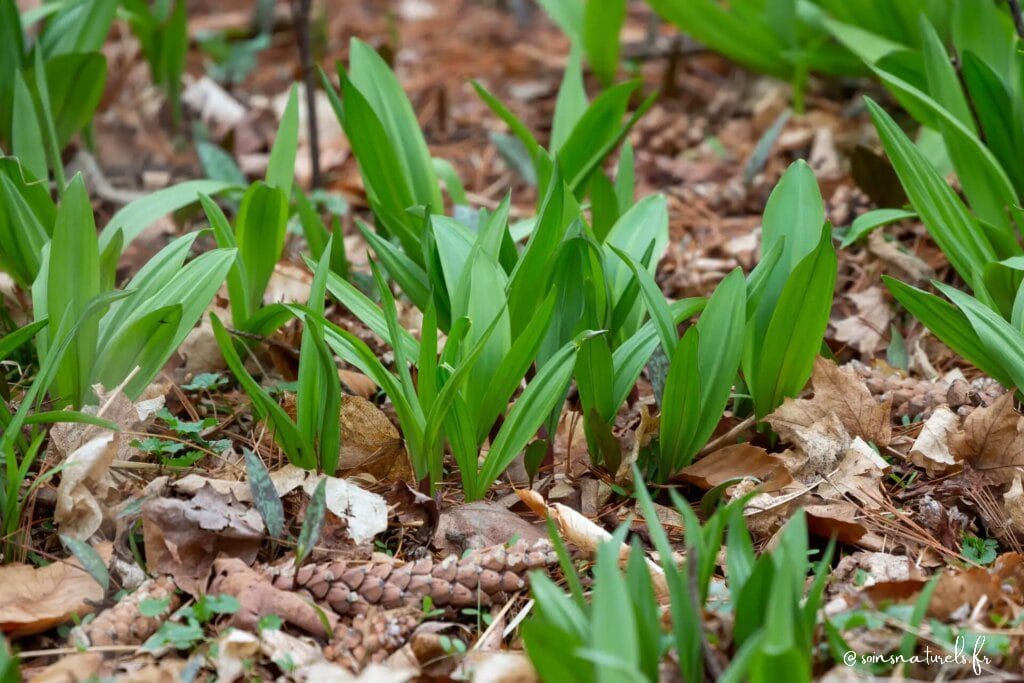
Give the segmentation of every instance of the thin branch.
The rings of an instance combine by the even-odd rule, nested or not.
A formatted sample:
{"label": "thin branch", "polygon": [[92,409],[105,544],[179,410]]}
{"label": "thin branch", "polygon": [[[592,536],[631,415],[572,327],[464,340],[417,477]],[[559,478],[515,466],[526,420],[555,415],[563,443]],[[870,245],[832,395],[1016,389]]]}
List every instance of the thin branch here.
{"label": "thin branch", "polygon": [[319,135],[315,99],[315,82],[313,70],[312,48],[310,40],[310,16],[311,0],[292,0],[292,8],[299,52],[301,75],[304,86],[307,112],[308,138],[312,177],[311,182],[313,188],[319,188],[321,184],[321,173],[319,153]]}

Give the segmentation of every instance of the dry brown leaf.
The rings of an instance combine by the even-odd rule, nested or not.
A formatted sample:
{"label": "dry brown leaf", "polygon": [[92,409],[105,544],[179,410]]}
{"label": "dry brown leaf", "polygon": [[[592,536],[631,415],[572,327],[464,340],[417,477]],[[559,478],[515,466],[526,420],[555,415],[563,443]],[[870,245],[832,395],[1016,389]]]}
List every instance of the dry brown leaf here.
{"label": "dry brown leaf", "polygon": [[860,516],[858,508],[853,504],[846,501],[839,500],[824,504],[808,506],[804,508],[807,518],[808,531],[812,534],[821,538],[830,538],[834,535],[838,542],[852,545],[856,545],[867,532],[867,528],[856,519]]}
{"label": "dry brown leaf", "polygon": [[1024,486],[1020,475],[1018,473],[1015,477],[1009,489],[1004,495],[1003,500],[1004,508],[1007,518],[1010,522],[1014,532],[1024,537]]}
{"label": "dry brown leaf", "polygon": [[782,438],[797,444],[801,438],[821,431],[819,424],[831,415],[836,417],[850,437],[860,437],[881,447],[888,445],[892,435],[890,422],[891,398],[881,403],[874,398],[861,377],[851,368],[838,366],[833,361],[818,357],[815,361],[811,384],[814,393],[811,399],[797,399],[787,398],[783,404],[765,419]]}
{"label": "dry brown leaf", "polygon": [[370,399],[377,393],[378,389],[377,385],[368,377],[364,374],[355,370],[345,369],[338,369],[339,379],[346,388],[354,394],[366,399]]}
{"label": "dry brown leaf", "polygon": [[249,563],[254,561],[263,539],[263,522],[258,512],[239,503],[231,496],[218,492],[207,483],[189,500],[163,497],[147,500],[142,506],[143,529],[148,569],[153,575],[170,574],[179,588],[195,596],[204,592],[208,575],[214,561],[220,554],[240,558]]}
{"label": "dry brown leaf", "polygon": [[908,276],[912,283],[917,284],[927,283],[936,277],[935,270],[916,255],[900,249],[897,243],[886,240],[882,231],[872,231],[868,238],[868,250],[884,263],[895,268]]}
{"label": "dry brown leaf", "polygon": [[1019,612],[1024,582],[1024,555],[1017,553],[1005,553],[996,559],[991,567],[973,567],[961,570],[947,570],[938,582],[928,610],[929,614],[941,619],[964,618],[972,612],[984,596],[987,602],[987,607],[1014,616]]}
{"label": "dry brown leaf", "polygon": [[479,501],[445,509],[441,513],[432,543],[443,555],[454,554],[459,555],[469,549],[481,548],[506,543],[518,536],[530,544],[547,537],[546,531],[533,525],[514,512],[499,504],[486,501]]}
{"label": "dry brown leaf", "polygon": [[873,286],[860,291],[848,294],[844,297],[854,304],[855,313],[835,323],[834,338],[855,348],[865,357],[870,357],[883,346],[884,338],[894,317],[888,303],[887,298],[881,287]]}
{"label": "dry brown leaf", "polygon": [[969,463],[974,469],[984,472],[996,482],[1009,484],[1020,467],[1024,466],[1024,436],[1022,432],[1021,417],[1013,407],[1013,392],[1006,392],[990,405],[975,410],[964,420],[963,429],[954,436],[950,449],[955,457]]}
{"label": "dry brown leaf", "polygon": [[374,404],[361,396],[343,396],[341,410],[341,444],[339,456],[338,472],[340,476],[351,476],[357,474],[369,474],[378,480],[389,482],[399,480],[415,483],[415,477],[400,433],[384,413]]}
{"label": "dry brown leaf", "polygon": [[58,661],[31,675],[27,680],[31,683],[74,683],[91,679],[99,674],[103,659],[103,654],[92,652],[82,652],[63,657]]}
{"label": "dry brown leaf", "polygon": [[525,653],[521,652],[497,651],[483,651],[473,650],[464,660],[459,669],[472,674],[471,680],[475,683],[534,683],[539,681],[537,674]]}
{"label": "dry brown leaf", "polygon": [[960,467],[950,448],[951,442],[959,427],[959,417],[946,406],[940,406],[925,422],[909,453],[910,461],[925,470],[928,475],[934,477],[944,475]]}
{"label": "dry brown leaf", "polygon": [[[77,558],[70,558],[40,568],[24,564],[11,564],[0,566],[0,630],[14,637],[43,632],[76,616],[81,617],[94,611],[94,607],[104,599],[105,591],[83,567]],[[95,551],[108,565],[112,554],[112,544],[102,543],[95,546]]]}
{"label": "dry brown leaf", "polygon": [[[62,534],[81,540],[90,538],[110,516],[111,507],[121,502],[124,495],[109,469],[113,460],[130,460],[137,451],[130,446],[130,438],[121,432],[114,432],[101,427],[79,423],[59,423],[51,429],[49,447],[52,457],[64,463],[58,487],[54,518]],[[83,411],[95,414],[118,425],[123,430],[127,430],[144,421],[163,405],[163,397],[133,404],[119,389],[109,393],[97,384],[94,389],[99,399],[99,408],[87,407]]]}
{"label": "dry brown leaf", "polygon": [[759,489],[763,492],[777,491],[790,482],[792,478],[783,460],[776,456],[769,454],[762,448],[744,443],[726,446],[713,452],[681,470],[678,475],[680,479],[706,490],[710,489],[732,479],[744,477],[753,477],[764,483]]}

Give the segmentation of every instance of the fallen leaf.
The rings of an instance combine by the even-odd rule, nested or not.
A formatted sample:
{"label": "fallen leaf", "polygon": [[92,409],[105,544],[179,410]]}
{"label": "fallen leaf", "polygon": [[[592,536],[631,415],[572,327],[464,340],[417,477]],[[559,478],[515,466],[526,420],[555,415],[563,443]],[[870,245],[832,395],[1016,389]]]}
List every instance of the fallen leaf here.
{"label": "fallen leaf", "polygon": [[860,437],[881,447],[888,445],[892,435],[890,422],[891,398],[880,402],[875,399],[855,370],[848,367],[840,367],[830,360],[818,357],[815,361],[811,382],[813,397],[809,399],[799,399],[787,398],[783,404],[765,419],[782,438],[795,443],[800,436],[819,431],[816,425],[833,414],[851,437]]}
{"label": "fallen leaf", "polygon": [[925,422],[909,453],[910,460],[916,465],[923,468],[929,476],[936,477],[949,473],[960,466],[958,461],[951,452],[950,443],[959,428],[959,417],[946,406],[940,406]]}
{"label": "fallen leaf", "polygon": [[888,331],[893,318],[892,311],[888,305],[887,298],[881,287],[874,286],[844,296],[853,303],[855,312],[851,315],[835,323],[834,338],[853,347],[866,357],[871,357],[883,346],[884,336]]}
{"label": "fallen leaf", "polygon": [[[102,602],[105,596],[105,591],[82,566],[77,558],[70,558],[41,567],[18,563],[0,566],[0,630],[14,637],[43,632],[76,617],[81,617],[93,612],[96,605]],[[112,554],[112,544],[102,543],[94,547],[97,553],[108,565]]]}
{"label": "fallen leaf", "polygon": [[834,535],[838,542],[852,545],[856,545],[867,532],[867,528],[856,520],[860,514],[856,506],[846,501],[833,501],[825,504],[805,506],[804,510],[807,516],[808,531],[812,534],[821,538],[830,538]]}
{"label": "fallen leaf", "polygon": [[240,558],[247,563],[254,562],[263,538],[263,523],[258,512],[241,504],[231,496],[220,493],[208,484],[200,488],[190,500],[162,497],[147,500],[142,506],[143,529],[148,569],[152,575],[170,574],[179,588],[195,596],[204,593],[208,574],[215,560],[220,554]]}
{"label": "fallen leaf", "polygon": [[378,534],[386,530],[388,514],[386,502],[382,496],[365,490],[343,479],[322,475],[308,478],[303,484],[303,488],[307,495],[312,496],[321,478],[326,479],[326,509],[346,523],[349,536],[358,544],[370,541]]}
{"label": "fallen leaf", "polygon": [[536,672],[526,654],[522,652],[491,651],[485,652],[473,650],[465,658],[460,668],[468,674],[472,674],[471,680],[475,683],[531,683],[539,680]]}
{"label": "fallen leaf", "polygon": [[[110,516],[110,508],[120,502],[122,491],[109,470],[113,460],[130,460],[137,452],[130,444],[131,439],[125,434],[93,425],[66,422],[57,424],[51,429],[49,450],[53,458],[63,463],[58,486],[54,517],[60,533],[79,540],[89,539]],[[99,407],[86,407],[83,411],[115,423],[123,430],[127,430],[144,421],[163,405],[163,397],[133,404],[119,389],[109,393],[97,384],[94,389],[99,399]]]}
{"label": "fallen leaf", "polygon": [[432,542],[435,548],[444,555],[453,554],[459,555],[466,550],[507,543],[517,537],[522,539],[531,545],[536,541],[547,537],[546,531],[533,525],[514,512],[499,504],[485,501],[478,501],[442,510]]}
{"label": "fallen leaf", "polygon": [[1014,477],[1018,467],[1024,466],[1024,436],[1021,429],[1021,417],[1013,407],[1013,392],[1006,392],[989,406],[978,408],[965,418],[962,430],[955,435],[950,448],[955,457],[963,460],[976,470],[981,471],[998,483],[1009,483]]}
{"label": "fallen leaf", "polygon": [[98,676],[103,660],[103,654],[92,652],[81,652],[64,657],[34,674],[28,679],[29,683],[73,683],[92,679]]}
{"label": "fallen leaf", "polygon": [[1003,498],[1004,510],[1014,532],[1024,538],[1024,487],[1022,483],[1021,475],[1017,473],[1009,489],[1005,493]]}
{"label": "fallen leaf", "polygon": [[373,403],[362,397],[345,395],[342,399],[341,412],[341,445],[339,455],[338,476],[351,476],[357,474],[368,474],[381,481],[416,481],[400,433],[384,413]]}
{"label": "fallen leaf", "polygon": [[900,249],[899,243],[886,240],[881,230],[871,231],[868,240],[868,247],[869,251],[887,265],[891,266],[905,274],[913,284],[921,284],[929,282],[936,277],[935,270],[919,257],[914,254]]}
{"label": "fallen leaf", "polygon": [[216,647],[211,650],[214,654],[213,659],[217,673],[217,680],[230,683],[238,679],[244,674],[247,661],[260,651],[260,639],[248,632],[237,629],[229,629],[223,633],[217,641]]}
{"label": "fallen leaf", "polygon": [[793,480],[785,464],[779,457],[769,454],[762,448],[744,443],[726,446],[711,453],[681,470],[677,476],[684,481],[707,490],[733,479],[751,477],[758,479],[763,485],[758,489],[763,492],[770,492],[778,490]]}

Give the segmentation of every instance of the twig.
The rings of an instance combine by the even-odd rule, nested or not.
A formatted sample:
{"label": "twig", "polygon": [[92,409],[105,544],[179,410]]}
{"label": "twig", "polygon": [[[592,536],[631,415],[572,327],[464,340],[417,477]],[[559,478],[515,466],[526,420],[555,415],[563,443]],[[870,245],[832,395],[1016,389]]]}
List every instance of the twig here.
{"label": "twig", "polygon": [[139,649],[140,645],[105,645],[103,646],[94,646],[86,648],[72,647],[68,647],[16,652],[15,655],[21,659],[76,654],[84,652],[133,652]]}
{"label": "twig", "polygon": [[310,42],[310,29],[309,24],[311,0],[292,0],[292,8],[299,51],[301,73],[304,86],[307,111],[308,140],[311,165],[311,182],[314,189],[321,186],[321,174],[319,154],[319,137],[317,121],[315,98],[315,88],[312,61],[312,50]]}
{"label": "twig", "polygon": [[745,419],[720,436],[711,441],[696,455],[695,460],[707,455],[734,440],[744,431],[753,426],[756,421],[755,417],[752,416]]}

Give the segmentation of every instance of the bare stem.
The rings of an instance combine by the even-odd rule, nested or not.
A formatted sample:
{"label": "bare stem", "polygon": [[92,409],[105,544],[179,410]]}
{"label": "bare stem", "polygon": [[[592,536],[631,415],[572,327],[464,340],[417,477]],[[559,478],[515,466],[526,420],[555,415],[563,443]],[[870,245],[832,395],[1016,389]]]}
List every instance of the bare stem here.
{"label": "bare stem", "polygon": [[313,189],[321,186],[321,174],[319,152],[319,137],[315,101],[315,88],[313,68],[312,49],[310,39],[310,18],[311,0],[292,0],[292,9],[299,51],[301,75],[304,86],[307,111],[308,137],[312,177],[311,181]]}

